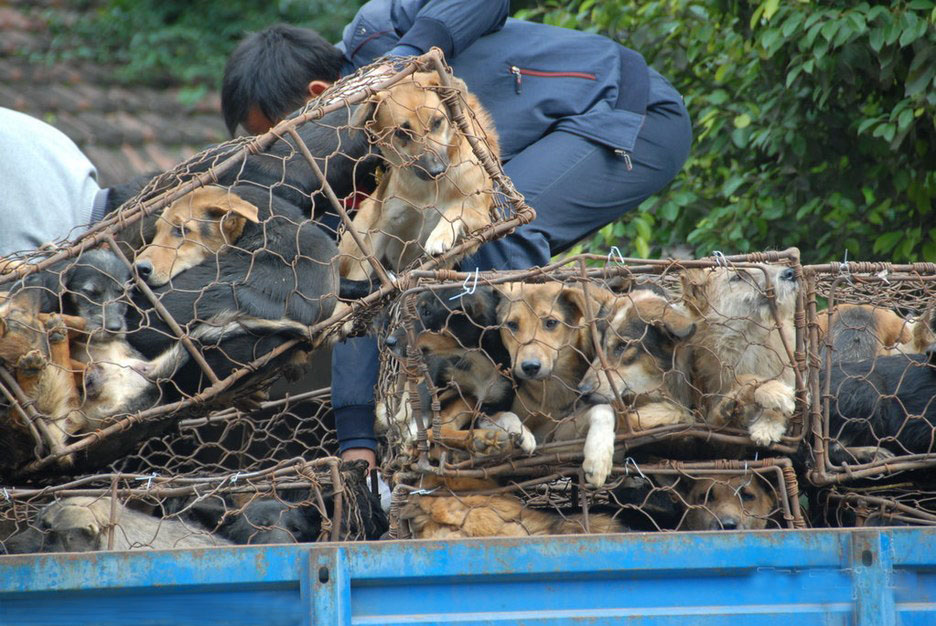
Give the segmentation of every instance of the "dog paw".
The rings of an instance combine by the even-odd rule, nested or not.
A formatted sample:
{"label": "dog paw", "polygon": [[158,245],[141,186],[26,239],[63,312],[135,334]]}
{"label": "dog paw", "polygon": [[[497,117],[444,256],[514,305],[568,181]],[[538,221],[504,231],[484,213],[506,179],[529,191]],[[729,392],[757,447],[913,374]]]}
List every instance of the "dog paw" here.
{"label": "dog paw", "polygon": [[779,442],[786,431],[786,424],[785,420],[777,419],[771,419],[766,416],[763,416],[750,424],[748,430],[750,438],[756,445],[766,447],[772,443]]}
{"label": "dog paw", "polygon": [[429,255],[434,256],[448,251],[454,246],[456,241],[461,235],[463,231],[463,226],[461,221],[450,223],[443,218],[436,226],[430,234],[425,245],[425,252]]}
{"label": "dog paw", "polygon": [[481,455],[493,455],[504,451],[510,448],[512,443],[512,438],[510,434],[504,430],[477,429],[472,432],[470,446],[472,451]]}
{"label": "dog paw", "polygon": [[480,427],[498,430],[502,430],[509,434],[514,446],[520,449],[527,454],[532,454],[536,448],[536,440],[532,432],[524,425],[519,417],[515,413],[508,411],[504,411],[490,417],[484,417],[479,422]]}
{"label": "dog paw", "polygon": [[757,388],[754,392],[754,400],[761,407],[767,410],[776,410],[787,416],[792,415],[795,409],[795,392],[789,385],[776,381],[770,381]]}
{"label": "dog paw", "polygon": [[93,400],[99,398],[103,389],[105,379],[105,375],[103,368],[100,364],[91,364],[85,369],[83,381],[84,396],[86,400]]}
{"label": "dog paw", "polygon": [[582,467],[585,475],[585,479],[588,484],[595,488],[602,487],[605,483],[613,465],[613,454],[614,450],[613,441],[607,441],[597,445],[590,446],[586,444],[585,452],[585,456]]}
{"label": "dog paw", "polygon": [[59,315],[53,315],[46,319],[44,324],[47,332],[48,341],[53,344],[61,343],[68,340],[68,330],[61,316]]}
{"label": "dog paw", "polygon": [[47,364],[47,360],[39,350],[34,349],[21,356],[16,363],[16,368],[19,373],[29,376],[38,374]]}

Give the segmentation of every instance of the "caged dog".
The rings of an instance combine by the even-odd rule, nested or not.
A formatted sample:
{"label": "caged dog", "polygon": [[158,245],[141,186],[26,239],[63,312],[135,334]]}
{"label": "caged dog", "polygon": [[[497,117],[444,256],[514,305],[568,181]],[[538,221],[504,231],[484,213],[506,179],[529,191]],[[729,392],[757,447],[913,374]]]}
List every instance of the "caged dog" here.
{"label": "caged dog", "polygon": [[[686,270],[682,275],[683,298],[687,307],[699,320],[693,341],[693,381],[703,395],[702,401],[707,423],[717,427],[729,425],[745,428],[756,445],[765,446],[781,440],[795,409],[795,372],[786,352],[794,338],[793,318],[798,288],[794,269],[775,265],[759,265],[745,268],[725,267]],[[768,277],[775,294],[775,308],[780,324],[779,328],[773,314],[774,305],[768,294],[766,281]]]}
{"label": "caged dog", "polygon": [[[309,341],[308,326],[328,318],[335,309],[341,285],[334,262],[338,250],[330,237],[295,206],[262,189],[237,185],[229,190],[209,189],[196,191],[174,203],[158,222],[155,240],[138,254],[135,270],[153,284],[156,296],[189,337],[199,343],[205,359],[220,379],[290,339]],[[161,357],[159,372],[150,372],[150,376],[164,379],[163,391],[168,399],[191,395],[205,386],[203,374],[142,293],[133,293],[134,306],[128,310],[128,342],[148,358]],[[294,350],[268,364],[273,368],[304,361]]]}
{"label": "caged dog", "polygon": [[[481,285],[471,293],[461,293],[461,287],[424,291],[416,297],[415,344],[421,355],[442,408],[440,413],[442,443],[469,449],[479,453],[493,453],[508,447],[514,439],[522,450],[530,452],[536,447],[533,436],[510,409],[513,401],[513,387],[508,375],[509,357],[502,342],[496,314],[497,293],[492,287]],[[408,441],[414,440],[416,434],[408,391],[401,394],[399,409],[393,420]],[[406,357],[407,327],[402,325],[384,339],[397,359]],[[430,407],[431,399],[426,383],[419,386],[422,407]],[[377,420],[387,429],[389,425],[385,402],[380,404]],[[464,430],[480,412],[474,429]]]}
{"label": "caged dog", "polygon": [[894,312],[888,309],[875,306],[848,304],[843,303],[836,306],[833,311],[823,311],[818,313],[819,341],[825,340],[824,347],[830,350],[832,361],[858,361],[891,354],[914,341],[914,333],[909,324]]}
{"label": "caged dog", "polygon": [[[690,341],[696,330],[696,323],[685,309],[660,288],[640,287],[616,298],[608,308],[607,315],[599,319],[600,342],[608,367],[606,371],[599,357],[594,359],[578,387],[582,400],[588,407],[574,420],[575,434],[561,437],[566,439],[586,436],[583,467],[587,482],[596,488],[604,485],[613,463],[615,430],[623,430],[625,426],[620,420],[626,420],[628,429],[636,431],[667,425],[693,422],[693,393],[691,381],[692,349]],[[611,406],[615,400],[615,388],[627,407],[626,412],[617,419]]]}
{"label": "caged dog", "polygon": [[[355,113],[355,126],[365,128],[383,156],[386,168],[374,193],[361,204],[351,226],[364,243],[361,249],[347,230],[340,239],[341,276],[361,280],[371,275],[366,257],[374,256],[389,269],[398,272],[425,254],[438,255],[451,249],[469,234],[491,223],[495,202],[493,182],[473,152],[467,138],[448,117],[440,90],[441,84],[437,72],[417,73],[388,89],[378,93]],[[460,95],[474,114],[468,117],[475,136],[486,141],[493,159],[499,160],[497,137],[491,118],[462,82],[452,77]],[[476,249],[476,244],[463,252],[468,255]]]}
{"label": "caged dog", "polygon": [[767,528],[772,516],[779,510],[775,491],[765,479],[756,474],[733,476],[721,478],[698,478],[691,481],[691,486],[685,498],[686,512],[679,530],[715,531],[722,530],[757,530]]}
{"label": "caged dog", "polygon": [[169,519],[160,519],[129,508],[118,502],[113,504],[110,497],[75,496],[52,502],[39,512],[35,524],[11,537],[5,545],[10,554],[45,552],[89,552],[107,550],[112,508],[114,513],[112,549],[117,550],[146,549],[198,548],[231,544],[226,539],[209,534],[208,530],[196,524]]}
{"label": "caged dog", "polygon": [[[444,539],[482,537],[521,537],[530,536],[625,532],[626,528],[615,518],[599,512],[588,515],[587,531],[584,516],[580,514],[562,515],[553,512],[530,508],[517,496],[468,494],[455,496],[411,496],[408,502],[400,511],[400,519],[408,523],[414,537],[420,539]],[[453,490],[480,490],[497,488],[494,480],[462,478],[433,478],[424,479],[423,488],[443,487]]]}

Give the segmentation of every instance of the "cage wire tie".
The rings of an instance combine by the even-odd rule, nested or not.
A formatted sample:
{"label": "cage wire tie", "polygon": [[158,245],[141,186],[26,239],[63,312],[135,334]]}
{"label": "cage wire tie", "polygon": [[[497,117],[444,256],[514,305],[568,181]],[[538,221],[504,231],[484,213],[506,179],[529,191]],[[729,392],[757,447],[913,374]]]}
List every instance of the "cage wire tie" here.
{"label": "cage wire tie", "polygon": [[622,265],[625,265],[625,261],[623,255],[618,246],[612,246],[609,251],[608,256],[608,263],[611,264],[616,262]]}
{"label": "cage wire tie", "polygon": [[626,475],[628,472],[628,465],[632,465],[637,473],[645,480],[647,480],[647,478],[641,470],[639,466],[633,457],[626,457],[624,466]]}
{"label": "cage wire tie", "polygon": [[151,488],[152,482],[158,476],[157,472],[152,472],[149,476],[136,478],[133,480],[140,481],[146,481],[146,486],[144,487],[148,490]]}
{"label": "cage wire tie", "polygon": [[879,272],[875,275],[877,277],[883,281],[886,285],[890,285],[890,283],[887,277],[889,273],[886,267]]}
{"label": "cage wire tie", "polygon": [[458,299],[465,295],[472,295],[475,293],[479,277],[479,268],[476,267],[473,274],[473,281],[470,288],[467,286],[472,279],[472,275],[467,276],[462,286],[463,291],[449,298],[450,301]]}
{"label": "cage wire tie", "polygon": [[440,487],[436,487],[431,489],[425,489],[421,488],[410,492],[410,495],[429,495],[437,491]]}
{"label": "cage wire tie", "polygon": [[728,267],[729,265],[725,256],[720,250],[715,250],[711,253],[718,267]]}
{"label": "cage wire tie", "polygon": [[849,284],[854,285],[851,277],[851,273],[848,265],[848,261],[847,257],[848,253],[848,249],[846,248],[844,253],[842,262],[839,265],[839,270],[841,274],[845,276],[846,280]]}
{"label": "cage wire tie", "polygon": [[241,472],[238,471],[230,477],[230,485],[234,485],[241,476]]}
{"label": "cage wire tie", "polygon": [[7,488],[3,486],[2,490],[2,494],[4,498],[6,501],[10,501],[11,497]]}

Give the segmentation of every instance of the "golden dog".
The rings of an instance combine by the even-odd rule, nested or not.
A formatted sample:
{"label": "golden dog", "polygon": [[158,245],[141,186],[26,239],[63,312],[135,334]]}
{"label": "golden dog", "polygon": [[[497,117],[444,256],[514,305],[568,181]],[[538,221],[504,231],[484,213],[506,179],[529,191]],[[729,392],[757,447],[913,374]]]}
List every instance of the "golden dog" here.
{"label": "golden dog", "polygon": [[[378,93],[355,113],[353,123],[371,133],[386,162],[386,169],[375,192],[362,203],[353,221],[353,227],[365,244],[362,251],[347,230],[339,242],[341,277],[358,280],[366,279],[372,272],[364,257],[373,256],[397,273],[424,254],[435,255],[448,251],[466,235],[491,223],[494,198],[492,181],[474,154],[466,137],[449,119],[439,91],[440,83],[437,72],[415,74],[387,90]],[[452,78],[474,115],[469,117],[475,136],[486,141],[493,158],[499,159],[497,136],[489,115],[461,81]]]}
{"label": "golden dog", "polygon": [[762,265],[755,268],[736,268],[722,267],[686,270],[682,276],[684,302],[701,320],[693,342],[693,382],[702,391],[706,422],[715,426],[730,424],[746,428],[754,444],[765,446],[780,440],[795,409],[794,370],[772,312],[771,301],[766,292],[765,272],[776,294],[776,308],[786,342],[794,340],[793,317],[798,286],[793,269],[774,265]]}
{"label": "golden dog", "polygon": [[765,484],[765,480],[756,474],[743,476],[734,476],[722,478],[701,478],[693,481],[693,485],[686,498],[688,510],[680,527],[683,530],[757,530],[766,528],[771,516],[778,510],[775,491]]}

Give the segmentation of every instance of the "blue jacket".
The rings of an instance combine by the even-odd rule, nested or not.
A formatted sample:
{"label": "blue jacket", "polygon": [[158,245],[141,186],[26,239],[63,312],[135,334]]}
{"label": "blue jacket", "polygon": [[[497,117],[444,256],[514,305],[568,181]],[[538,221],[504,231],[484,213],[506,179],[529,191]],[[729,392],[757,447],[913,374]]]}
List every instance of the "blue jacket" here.
{"label": "blue jacket", "polygon": [[346,56],[348,73],[388,53],[421,54],[433,46],[441,47],[456,75],[463,79],[490,112],[500,136],[503,161],[508,160],[552,130],[568,131],[625,153],[632,151],[646,113],[649,88],[649,71],[642,55],[600,35],[507,18],[509,0],[372,0],[362,7],[352,22],[345,29],[339,47]]}

